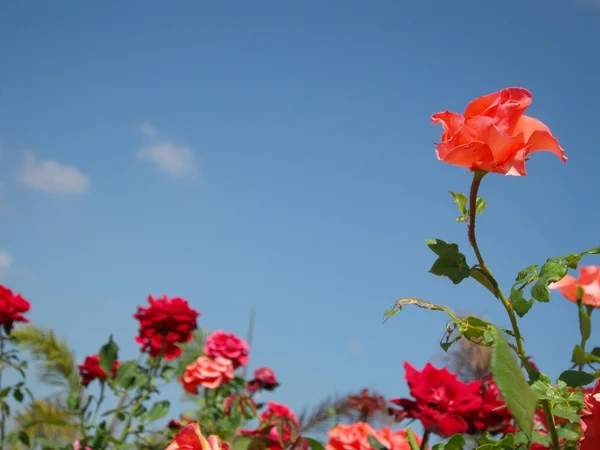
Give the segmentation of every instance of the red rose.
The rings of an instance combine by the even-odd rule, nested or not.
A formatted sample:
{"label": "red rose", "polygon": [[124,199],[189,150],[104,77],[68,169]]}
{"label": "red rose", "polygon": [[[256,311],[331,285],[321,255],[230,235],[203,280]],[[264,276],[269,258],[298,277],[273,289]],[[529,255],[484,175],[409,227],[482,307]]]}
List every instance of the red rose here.
{"label": "red rose", "polygon": [[[90,355],[92,356],[87,356],[83,364],[79,365],[78,366],[83,386],[86,387],[93,381],[98,378],[101,382],[106,382],[106,373],[100,366],[100,360],[99,355]],[[112,370],[111,377],[114,378],[115,377],[120,363],[116,360],[113,365]]]}
{"label": "red rose", "polygon": [[595,450],[600,448],[600,380],[597,381],[592,392],[584,394],[584,401],[588,409],[580,420],[581,427],[583,432],[583,436],[580,440],[580,450]]}
{"label": "red rose", "polygon": [[193,338],[193,331],[197,329],[196,320],[201,314],[190,307],[187,301],[181,298],[169,298],[164,294],[161,298],[155,300],[152,296],[148,296],[149,307],[145,308],[140,306],[133,317],[140,322],[139,334],[135,339],[142,347],[142,351],[147,352],[154,357],[162,354],[167,360],[171,360],[180,355],[182,351],[176,344],[188,342]]}
{"label": "red rose", "polygon": [[232,361],[234,369],[246,365],[248,361],[249,345],[243,340],[239,338],[232,333],[228,333],[218,330],[209,335],[206,340],[204,348],[204,353],[212,358],[223,357]]}
{"label": "red rose", "polygon": [[[295,414],[290,408],[285,405],[273,402],[267,402],[267,409],[262,413],[260,417],[262,421],[284,417],[289,418],[294,424],[298,424],[297,418]],[[273,425],[269,430],[268,437],[272,444],[268,448],[268,450],[282,450],[279,434],[277,430],[277,426]],[[283,434],[282,439],[284,443],[289,443],[291,440],[291,431],[288,424],[283,424]],[[263,432],[256,430],[240,430],[239,435],[261,435]]]}
{"label": "red rose", "polygon": [[402,399],[390,400],[403,408],[406,417],[419,419],[425,428],[442,436],[448,437],[457,433],[467,433],[469,426],[467,419],[477,413],[481,409],[482,401],[480,393],[481,387],[481,382],[477,381],[467,384],[457,379],[456,375],[450,373],[446,368],[438,369],[428,363],[420,373],[408,363],[405,363],[405,377],[408,383],[411,393],[416,400]]}
{"label": "red rose", "polygon": [[194,362],[186,367],[185,371],[181,379],[185,391],[192,394],[198,394],[198,387],[201,386],[207,389],[214,389],[218,387],[223,383],[227,383],[234,378],[232,362],[225,358],[219,357],[212,359],[206,356],[201,356]]}
{"label": "red rose", "polygon": [[0,323],[4,328],[8,335],[11,331],[15,322],[29,322],[29,320],[21,314],[28,312],[30,308],[30,303],[19,294],[13,294],[12,290],[0,284]]}
{"label": "red rose", "polygon": [[472,424],[470,432],[474,434],[479,433],[488,432],[493,434],[500,433],[507,433],[512,427],[512,415],[506,404],[502,398],[501,394],[492,376],[488,375],[483,378],[481,385],[481,395],[482,401],[481,408],[469,420]]}
{"label": "red rose", "polygon": [[531,153],[543,150],[550,151],[566,162],[564,151],[546,125],[536,119],[523,115],[532,100],[532,94],[525,89],[514,87],[477,98],[468,105],[463,115],[448,111],[437,113],[431,116],[432,123],[441,123],[443,127],[442,143],[436,145],[436,152],[439,160],[455,165],[468,168],[474,171],[481,170],[509,175],[526,176],[525,163],[527,158]]}
{"label": "red rose", "polygon": [[269,391],[273,390],[280,385],[279,384],[276,379],[274,372],[270,368],[266,367],[262,367],[255,370],[254,373],[254,377],[248,384],[247,389],[249,393],[253,393],[257,390],[262,389]]}

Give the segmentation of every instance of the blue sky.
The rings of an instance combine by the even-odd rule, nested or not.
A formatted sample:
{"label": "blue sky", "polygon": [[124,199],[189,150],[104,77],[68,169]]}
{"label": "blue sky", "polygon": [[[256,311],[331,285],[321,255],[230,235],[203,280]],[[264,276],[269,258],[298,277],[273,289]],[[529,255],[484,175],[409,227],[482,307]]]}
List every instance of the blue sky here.
{"label": "blue sky", "polygon": [[[151,293],[185,297],[202,313],[199,324],[209,329],[224,329],[245,336],[250,310],[256,307],[256,330],[250,366],[271,365],[283,385],[272,398],[298,409],[329,394],[372,387],[391,397],[407,394],[402,366],[405,359],[418,367],[438,355],[445,316],[410,308],[383,326],[382,313],[400,296],[415,296],[508,324],[500,304],[471,280],[457,286],[427,273],[435,258],[423,242],[429,237],[458,242],[471,259],[464,226],[455,222],[457,211],[447,191],[467,191],[471,177],[463,170],[437,161],[433,150],[442,128],[430,124],[430,114],[447,109],[459,111],[474,97],[514,85],[530,88],[535,98],[528,113],[546,122],[567,152],[568,164],[542,152],[529,162],[527,177],[486,176],[481,193],[490,205],[477,222],[482,252],[497,277],[508,287],[519,269],[551,257],[599,245],[597,103],[600,99],[599,69],[600,4],[590,0],[506,0],[501,6],[488,2],[310,0],[213,3],[201,2],[9,2],[0,6],[0,245],[3,282],[24,294],[32,303],[30,318],[36,324],[54,328],[70,341],[80,359],[94,352],[114,332],[124,360],[136,357],[134,309]],[[555,376],[568,364],[572,347],[578,339],[575,306],[554,293],[550,304],[538,304],[522,322],[527,348],[542,368]],[[176,385],[166,393],[175,400],[180,392]]]}

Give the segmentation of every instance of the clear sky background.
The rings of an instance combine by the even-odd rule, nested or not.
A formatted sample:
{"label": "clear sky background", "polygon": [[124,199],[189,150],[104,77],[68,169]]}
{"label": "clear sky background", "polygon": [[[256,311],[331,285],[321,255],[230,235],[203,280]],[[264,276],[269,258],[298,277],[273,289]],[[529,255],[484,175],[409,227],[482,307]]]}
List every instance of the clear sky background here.
{"label": "clear sky background", "polygon": [[[351,0],[255,1],[239,2],[74,2],[3,2],[0,8],[0,236],[2,281],[31,300],[31,322],[55,329],[71,343],[79,359],[96,352],[112,332],[121,347],[121,360],[137,357],[135,309],[151,294],[183,297],[202,313],[199,326],[246,335],[250,310],[256,308],[256,330],[250,365],[273,367],[283,386],[269,397],[298,409],[330,394],[372,387],[391,397],[407,395],[403,366],[406,359],[419,368],[437,355],[446,319],[442,314],[409,308],[383,326],[381,314],[403,295],[446,304],[460,312],[474,312],[504,326],[508,322],[499,303],[470,279],[458,286],[427,273],[435,258],[423,241],[436,237],[459,243],[472,263],[464,225],[455,223],[457,212],[448,191],[467,191],[471,179],[466,171],[437,161],[433,150],[442,128],[430,124],[430,114],[447,109],[461,112],[470,99],[513,85],[529,88],[535,96],[529,114],[547,123],[568,154],[567,165],[549,153],[539,153],[528,165],[528,177],[487,176],[480,193],[489,203],[477,224],[481,249],[494,273],[508,288],[519,269],[549,257],[583,250],[600,244],[598,198],[599,151],[597,117],[600,98],[600,4],[596,0],[458,1]],[[572,347],[578,340],[576,307],[556,293],[549,304],[537,304],[522,322],[527,348],[541,368],[555,377],[568,365]],[[590,343],[599,345],[599,316]],[[166,394],[177,401],[181,390],[175,385]]]}

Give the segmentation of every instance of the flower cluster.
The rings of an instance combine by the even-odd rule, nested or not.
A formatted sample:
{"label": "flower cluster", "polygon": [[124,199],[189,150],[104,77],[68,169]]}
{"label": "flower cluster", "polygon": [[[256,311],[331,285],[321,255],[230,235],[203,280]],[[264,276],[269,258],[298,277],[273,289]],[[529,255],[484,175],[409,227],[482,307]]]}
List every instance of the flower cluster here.
{"label": "flower cluster", "polygon": [[[266,434],[269,442],[268,450],[280,450],[285,447],[281,447],[281,442],[286,443],[291,443],[292,439],[292,434],[293,428],[298,426],[298,421],[295,413],[290,408],[285,405],[273,402],[267,402],[267,407],[260,417],[261,421],[269,423],[266,429],[246,430],[241,430],[238,434],[243,435],[259,436]],[[284,430],[281,436],[278,429]],[[278,421],[280,424],[278,427]]]}
{"label": "flower cluster", "polygon": [[394,399],[390,401],[401,407],[401,411],[396,411],[396,417],[401,420],[407,418],[418,419],[426,430],[447,437],[457,433],[466,434],[477,434],[485,432],[496,433],[507,433],[511,428],[511,415],[503,400],[497,387],[491,377],[469,383],[462,382],[445,368],[439,369],[428,363],[420,373],[410,363],[405,363],[405,375],[411,394],[416,400],[404,399]]}
{"label": "flower cluster", "polygon": [[155,300],[152,296],[148,296],[149,307],[144,308],[140,306],[134,316],[139,322],[139,335],[135,338],[138,343],[142,345],[142,350],[147,352],[153,357],[161,356],[170,361],[180,355],[182,351],[177,344],[191,341],[193,331],[197,329],[197,319],[201,314],[190,307],[187,301],[179,297],[171,298],[164,296]]}
{"label": "flower cluster", "polygon": [[[379,430],[374,429],[369,423],[363,422],[356,422],[348,425],[341,424],[332,429],[328,432],[329,440],[326,446],[326,450],[369,450],[373,448],[369,440],[369,436],[374,438],[388,450],[410,450],[410,447],[407,436],[406,431],[402,430],[394,432],[387,426]],[[421,438],[417,436],[416,439],[419,446],[421,443]]]}
{"label": "flower cluster", "polygon": [[30,310],[30,303],[21,296],[21,294],[14,294],[12,290],[0,284],[0,324],[4,329],[7,334],[10,334],[15,322],[28,322],[30,321],[22,315]]}
{"label": "flower cluster", "polygon": [[[87,387],[94,380],[98,379],[102,382],[106,381],[107,374],[100,366],[100,359],[99,355],[91,355],[86,358],[83,364],[78,365],[83,387]],[[111,377],[115,377],[120,363],[116,360],[113,364]]]}

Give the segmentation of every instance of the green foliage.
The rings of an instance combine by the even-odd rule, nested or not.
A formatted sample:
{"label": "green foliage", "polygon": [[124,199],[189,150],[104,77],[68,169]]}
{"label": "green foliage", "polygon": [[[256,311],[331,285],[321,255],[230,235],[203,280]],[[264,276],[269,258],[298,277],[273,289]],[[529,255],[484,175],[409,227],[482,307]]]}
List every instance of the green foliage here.
{"label": "green foliage", "polygon": [[587,372],[571,370],[567,370],[562,372],[558,379],[564,382],[567,386],[572,387],[578,387],[588,385],[596,380],[596,376]]}
{"label": "green foliage", "polygon": [[375,437],[369,434],[368,439],[369,443],[372,449],[377,450],[389,450]]}
{"label": "green foliage", "polygon": [[114,342],[112,334],[111,334],[107,343],[103,345],[99,351],[99,364],[109,378],[112,372],[113,364],[117,361],[119,346]]}
{"label": "green foliage", "polygon": [[496,383],[506,402],[508,407],[512,413],[517,424],[527,437],[531,437],[533,426],[533,417],[535,410],[537,401],[534,393],[524,377],[522,370],[517,362],[509,345],[506,341],[500,330],[496,329],[494,335],[493,353],[491,362],[492,370]]}
{"label": "green foliage", "polygon": [[170,406],[170,402],[166,400],[164,401],[160,401],[152,405],[146,416],[146,420],[149,422],[153,422],[166,416],[169,410]]}
{"label": "green foliage", "polygon": [[27,325],[18,327],[12,330],[11,336],[19,346],[29,351],[32,356],[40,364],[39,377],[41,382],[60,387],[68,391],[78,391],[82,388],[78,369],[75,356],[64,339],[57,338],[53,330],[49,330],[31,325]]}
{"label": "green foliage", "polygon": [[447,442],[434,445],[432,450],[461,450],[466,446],[466,442],[463,436],[459,434],[454,434]]}
{"label": "green foliage", "polygon": [[470,276],[470,269],[467,263],[465,255],[460,252],[457,244],[449,243],[439,239],[430,239],[426,241],[428,246],[438,257],[434,263],[430,270],[432,274],[449,278],[454,284],[458,284],[462,281]]}

